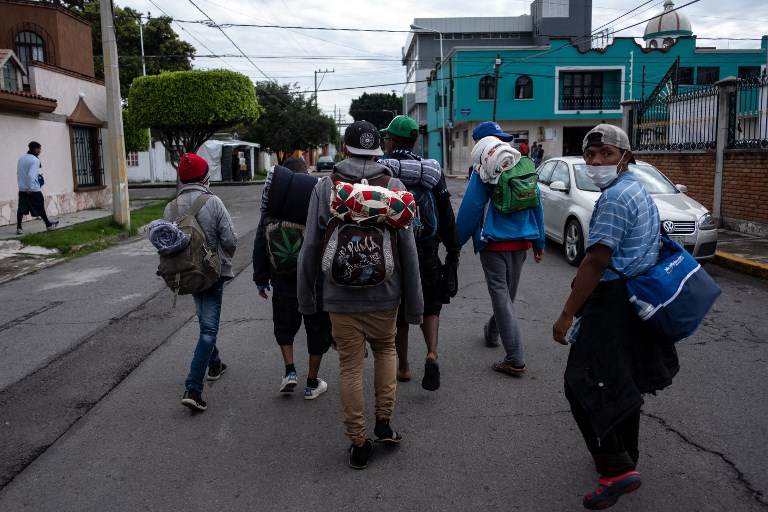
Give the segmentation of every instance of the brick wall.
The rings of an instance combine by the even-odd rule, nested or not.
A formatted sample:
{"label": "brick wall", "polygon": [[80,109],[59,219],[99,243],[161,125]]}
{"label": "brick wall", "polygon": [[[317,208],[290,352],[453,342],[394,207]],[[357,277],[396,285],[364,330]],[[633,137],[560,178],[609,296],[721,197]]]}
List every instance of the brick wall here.
{"label": "brick wall", "polygon": [[[723,187],[721,205],[721,217],[738,222],[755,223],[768,226],[768,151],[730,150],[724,153]],[[660,169],[676,184],[685,184],[688,188],[688,194],[707,208],[712,209],[714,186],[715,152],[638,152],[636,156]]]}

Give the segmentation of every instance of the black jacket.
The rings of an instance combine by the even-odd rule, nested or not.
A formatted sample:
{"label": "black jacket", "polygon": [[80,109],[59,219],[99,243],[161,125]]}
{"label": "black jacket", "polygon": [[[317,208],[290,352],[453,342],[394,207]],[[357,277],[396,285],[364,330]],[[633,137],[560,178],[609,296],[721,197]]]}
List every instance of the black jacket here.
{"label": "black jacket", "polygon": [[599,439],[604,437],[618,422],[642,406],[644,393],[654,393],[670,385],[679,368],[678,358],[674,344],[660,338],[640,320],[628,298],[624,284],[619,279],[600,283],[584,306],[577,340],[571,347],[564,377],[590,418],[593,428]]}

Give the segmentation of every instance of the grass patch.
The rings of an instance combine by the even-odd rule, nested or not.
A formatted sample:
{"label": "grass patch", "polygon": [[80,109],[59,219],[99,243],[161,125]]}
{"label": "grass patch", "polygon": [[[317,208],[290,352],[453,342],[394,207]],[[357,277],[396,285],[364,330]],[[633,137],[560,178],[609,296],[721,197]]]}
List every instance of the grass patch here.
{"label": "grass patch", "polygon": [[138,234],[138,228],[147,224],[154,220],[162,217],[165,206],[170,199],[163,199],[159,204],[151,205],[130,212],[132,229],[126,229],[109,217],[88,221],[67,227],[45,232],[24,235],[19,239],[24,246],[37,246],[58,250],[62,256],[83,255],[102,250],[113,245],[119,240]]}

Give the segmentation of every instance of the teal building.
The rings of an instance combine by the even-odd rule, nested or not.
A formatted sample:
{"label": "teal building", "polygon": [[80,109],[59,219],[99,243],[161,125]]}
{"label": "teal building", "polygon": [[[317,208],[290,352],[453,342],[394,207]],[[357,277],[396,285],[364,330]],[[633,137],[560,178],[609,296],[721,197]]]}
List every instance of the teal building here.
{"label": "teal building", "polygon": [[[551,40],[547,46],[512,47],[454,48],[428,77],[427,132],[428,155],[441,160],[443,133],[447,141],[447,171],[452,174],[463,174],[469,166],[473,127],[483,121],[495,119],[507,133],[515,134],[515,146],[526,140],[542,144],[546,156],[576,155],[581,153],[581,141],[588,130],[598,123],[621,124],[623,101],[647,99],[675,64],[676,82],[681,90],[704,87],[730,76],[745,78],[765,74],[768,60],[768,36],[763,36],[754,49],[721,49],[698,46],[685,17],[679,15],[674,17],[678,25],[665,24],[663,15],[648,23],[644,48],[633,38],[614,38],[604,44],[594,41],[591,49],[579,50],[577,41],[562,39]],[[671,0],[666,0],[665,11],[672,9]]]}

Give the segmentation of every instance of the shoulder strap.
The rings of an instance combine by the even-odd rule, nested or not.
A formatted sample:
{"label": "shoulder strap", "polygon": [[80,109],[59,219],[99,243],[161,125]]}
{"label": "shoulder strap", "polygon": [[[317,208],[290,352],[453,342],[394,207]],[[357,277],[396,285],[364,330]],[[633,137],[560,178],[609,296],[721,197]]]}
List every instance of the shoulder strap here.
{"label": "shoulder strap", "polygon": [[186,214],[187,216],[191,215],[192,216],[196,216],[205,203],[213,196],[209,193],[202,193],[196,199]]}
{"label": "shoulder strap", "polygon": [[181,215],[178,208],[177,199],[173,199],[170,204],[172,219],[175,221],[177,221]]}

